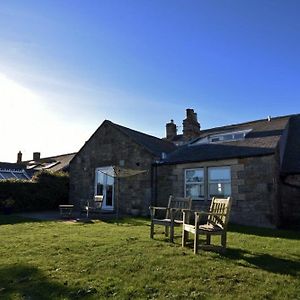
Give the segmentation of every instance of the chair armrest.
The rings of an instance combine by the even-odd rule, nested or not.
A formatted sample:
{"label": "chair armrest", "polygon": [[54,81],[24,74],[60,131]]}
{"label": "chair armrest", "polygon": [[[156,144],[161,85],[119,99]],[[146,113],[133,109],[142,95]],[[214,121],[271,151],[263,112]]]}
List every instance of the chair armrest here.
{"label": "chair armrest", "polygon": [[214,213],[199,211],[194,211],[195,216],[205,215],[216,216],[226,216],[226,214],[220,213]]}
{"label": "chair armrest", "polygon": [[170,208],[166,207],[160,207],[150,206],[149,209],[155,209],[162,210],[166,210]]}
{"label": "chair armrest", "polygon": [[191,213],[194,211],[187,209],[182,209],[183,217],[183,224],[189,224],[190,220]]}
{"label": "chair armrest", "polygon": [[155,211],[158,210],[167,210],[170,208],[166,207],[159,207],[151,206],[149,207],[150,211],[151,218],[154,218],[155,214]]}

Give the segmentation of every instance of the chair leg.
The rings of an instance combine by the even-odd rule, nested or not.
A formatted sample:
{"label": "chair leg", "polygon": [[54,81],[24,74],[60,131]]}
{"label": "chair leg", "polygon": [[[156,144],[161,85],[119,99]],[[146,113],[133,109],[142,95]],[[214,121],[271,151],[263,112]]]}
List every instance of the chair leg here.
{"label": "chair leg", "polygon": [[154,224],[152,220],[151,223],[150,234],[150,238],[153,239],[154,233]]}
{"label": "chair leg", "polygon": [[206,244],[209,245],[211,244],[211,236],[212,235],[208,234],[206,236]]}
{"label": "chair leg", "polygon": [[222,232],[221,239],[221,244],[224,249],[226,248],[227,237],[227,233],[225,231],[223,234]]}
{"label": "chair leg", "polygon": [[174,240],[174,226],[171,226],[170,229],[170,242],[173,242]]}
{"label": "chair leg", "polygon": [[165,226],[165,236],[168,237],[169,235],[169,227],[167,226]]}
{"label": "chair leg", "polygon": [[194,254],[197,254],[198,252],[199,239],[199,235],[197,231],[197,229],[195,230],[194,243]]}
{"label": "chair leg", "polygon": [[189,237],[189,232],[184,230],[184,226],[183,228],[182,235],[182,247],[185,247],[186,245],[186,243]]}

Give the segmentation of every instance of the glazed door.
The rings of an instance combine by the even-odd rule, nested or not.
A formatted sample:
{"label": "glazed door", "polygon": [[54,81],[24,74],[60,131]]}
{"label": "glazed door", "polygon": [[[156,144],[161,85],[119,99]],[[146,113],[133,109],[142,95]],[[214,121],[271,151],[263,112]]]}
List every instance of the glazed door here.
{"label": "glazed door", "polygon": [[102,209],[105,210],[113,210],[114,208],[114,176],[113,178],[114,171],[112,167],[105,167],[103,168],[98,168],[96,169],[96,173],[95,180],[96,178],[95,191],[95,195],[101,195],[103,196],[103,200]]}

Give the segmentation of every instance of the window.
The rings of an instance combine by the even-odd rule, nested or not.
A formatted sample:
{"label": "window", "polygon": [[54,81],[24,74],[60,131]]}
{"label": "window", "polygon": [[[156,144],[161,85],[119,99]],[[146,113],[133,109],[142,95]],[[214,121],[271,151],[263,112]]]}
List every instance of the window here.
{"label": "window", "polygon": [[188,197],[192,197],[193,199],[197,199],[204,198],[204,171],[203,167],[198,169],[189,169],[185,170],[185,196]]}
{"label": "window", "polygon": [[241,140],[245,139],[246,135],[252,130],[250,129],[246,130],[240,131],[235,132],[218,134],[210,136],[209,138],[210,142],[214,143],[215,142],[221,142],[232,141]]}
{"label": "window", "polygon": [[220,141],[220,137],[213,137],[215,138],[211,138],[211,142],[219,142]]}
{"label": "window", "polygon": [[215,196],[218,197],[227,197],[231,195],[231,174],[230,167],[211,167],[209,168],[208,169],[208,188],[209,198],[211,198]]}
{"label": "window", "polygon": [[1,178],[8,179],[14,179],[16,178],[11,171],[6,171],[8,170],[4,171],[2,169],[1,174]]}

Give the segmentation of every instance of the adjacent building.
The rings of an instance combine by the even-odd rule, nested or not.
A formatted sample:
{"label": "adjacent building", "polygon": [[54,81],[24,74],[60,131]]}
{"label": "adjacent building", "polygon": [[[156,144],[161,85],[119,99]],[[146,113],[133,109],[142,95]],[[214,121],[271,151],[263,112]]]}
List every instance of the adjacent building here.
{"label": "adjacent building", "polygon": [[22,154],[20,150],[17,155],[17,163],[0,162],[0,180],[15,179],[30,180],[35,173],[39,171],[46,170],[54,172],[58,172],[62,171],[65,172],[69,172],[69,163],[76,153],[72,153],[42,158],[41,157],[40,152],[33,152],[33,160],[23,161],[22,158]]}

